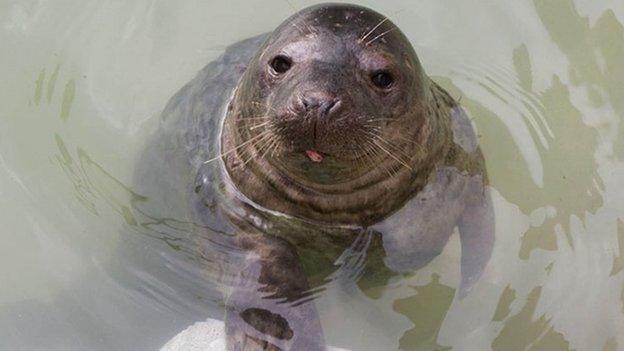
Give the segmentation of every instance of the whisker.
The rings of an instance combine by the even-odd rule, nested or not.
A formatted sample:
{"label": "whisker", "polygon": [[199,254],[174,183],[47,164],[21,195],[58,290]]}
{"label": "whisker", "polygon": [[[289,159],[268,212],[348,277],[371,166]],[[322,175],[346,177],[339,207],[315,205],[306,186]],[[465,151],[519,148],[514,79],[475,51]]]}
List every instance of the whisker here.
{"label": "whisker", "polygon": [[271,153],[270,157],[272,158],[276,158],[275,157],[276,152],[280,149],[280,144],[278,141],[275,145],[275,146],[271,152]]}
{"label": "whisker", "polygon": [[[245,126],[241,126],[236,129],[239,135],[246,135],[248,136],[253,133],[253,129],[248,128]],[[265,130],[261,131],[263,132],[267,131]],[[256,129],[258,128],[253,128]]]}
{"label": "whisker", "polygon": [[389,19],[390,18],[386,17],[379,23],[374,27],[367,33],[362,37],[360,38],[358,42],[361,43],[365,41],[373,32]]}
{"label": "whisker", "polygon": [[367,154],[369,157],[372,165],[377,165],[375,164],[384,166],[373,157],[379,157],[379,153],[377,149],[376,145],[373,144],[373,140],[372,139],[368,139],[364,141],[367,146],[368,146],[367,150],[368,152]]}
{"label": "whisker", "polygon": [[422,145],[421,145],[415,141],[407,138],[400,135],[397,135],[398,138],[405,141],[410,143],[418,147],[420,151],[421,150],[423,149]]}
{"label": "whisker", "polygon": [[[406,151],[404,150],[390,141],[384,139],[381,141],[384,141],[389,147],[393,148],[396,152],[401,154],[404,158],[408,160],[412,157],[404,152]],[[401,139],[412,144],[418,148],[417,152],[420,153],[423,149],[423,147],[417,143],[413,141],[403,137],[399,136]]]}
{"label": "whisker", "polygon": [[[271,136],[269,135],[265,135],[265,136],[255,143],[253,143],[249,149],[251,149],[249,157],[245,160],[243,162],[243,166],[247,165],[247,163],[253,159],[254,159],[254,151],[258,153],[269,143],[271,142]],[[258,150],[254,150],[254,146],[256,146]],[[257,145],[261,143],[263,144],[261,145]]]}
{"label": "whisker", "polygon": [[[373,132],[367,131],[365,129],[364,133],[367,133],[372,135],[377,139],[382,142],[388,147],[394,149],[395,152],[399,153],[404,157],[409,160],[410,156],[404,153],[397,145],[381,136],[381,134]],[[405,139],[404,140],[411,142],[418,146],[421,146],[408,139],[403,138]],[[377,127],[376,130],[377,131],[381,130],[381,128]]]}
{"label": "whisker", "polygon": [[377,36],[371,40],[366,43],[365,45],[368,46],[375,41],[381,38],[387,34],[397,29],[394,27],[390,29]]}
{"label": "whisker", "polygon": [[258,125],[254,125],[254,126],[249,128],[249,130],[254,130],[261,127],[265,126],[272,123],[270,122],[272,121],[268,121],[263,123],[262,123]]}
{"label": "whisker", "polygon": [[364,169],[368,166],[365,161],[363,155],[364,152],[366,151],[359,149],[352,151],[354,152],[356,157],[355,162]]}
{"label": "whisker", "polygon": [[237,122],[243,122],[249,120],[266,120],[271,118],[268,116],[263,116],[255,117],[251,116],[249,117],[244,117],[237,119]]}
{"label": "whisker", "polygon": [[411,156],[405,153],[404,150],[399,147],[391,142],[380,137],[381,138],[378,138],[379,141],[384,143],[387,147],[391,149],[390,151],[394,151],[396,154],[401,156],[400,158],[406,163],[410,163],[409,161],[411,160],[413,155]]}
{"label": "whisker", "polygon": [[[371,162],[371,165],[374,166],[376,165],[381,167],[386,173],[388,173],[389,177],[394,177],[395,173],[394,175],[383,163],[376,162],[372,155],[379,157],[379,154],[374,146],[370,140],[366,140],[365,142],[368,146],[368,151],[369,151],[374,155],[366,154],[368,155]],[[387,186],[384,187],[389,190]]]}
{"label": "whisker", "polygon": [[277,138],[270,138],[270,141],[266,147],[264,148],[263,153],[259,158],[262,159],[266,157],[267,155],[276,144],[278,143]]}
{"label": "whisker", "polygon": [[381,130],[381,126],[376,125],[374,124],[368,123],[364,125],[367,128],[363,130],[365,131],[369,131],[372,130],[377,132]]}
{"label": "whisker", "polygon": [[266,148],[264,148],[263,152],[259,157],[259,159],[264,159],[268,154],[275,144],[276,143],[275,139],[271,139],[271,140]]}
{"label": "whisker", "polygon": [[365,149],[361,147],[359,147],[355,152],[356,160],[358,165],[359,165],[364,169],[370,168],[374,168],[375,164],[368,159],[368,154],[367,154]]}
{"label": "whisker", "polygon": [[380,135],[379,134],[370,132],[364,131],[364,133],[371,135],[374,139],[384,143],[385,146],[394,150],[395,152],[400,154],[405,158],[409,160],[410,159],[409,155],[406,155],[401,148],[400,148],[391,142],[387,140]]}
{"label": "whisker", "polygon": [[207,164],[216,160],[220,159],[226,155],[227,155],[243,147],[248,144],[253,142],[259,138],[267,135],[271,131],[267,130],[255,136],[250,139],[231,149],[215,157],[204,162],[204,164]]}
{"label": "whisker", "polygon": [[376,141],[378,141],[382,140],[377,138],[376,140],[373,140],[373,143],[379,147],[379,149],[383,150],[386,154],[400,163],[407,168],[413,171],[414,171],[412,167],[410,166],[403,160],[399,157],[395,156],[392,152],[389,151]]}
{"label": "whisker", "polygon": [[[280,149],[281,145],[278,138],[276,138],[276,144],[275,148],[271,151],[271,158],[275,158],[275,155],[276,151]],[[286,128],[282,127],[280,128],[278,128],[275,132],[276,135],[278,135]]]}
{"label": "whisker", "polygon": [[374,118],[373,116],[373,118],[366,120],[366,122],[381,121],[392,120],[396,120],[396,118]]}
{"label": "whisker", "polygon": [[[270,155],[267,157],[274,158],[275,158],[275,154],[276,152],[280,147],[280,141],[277,139],[275,139],[275,141],[270,150]],[[267,156],[269,153],[269,151],[267,151]]]}
{"label": "whisker", "polygon": [[251,131],[263,126],[270,124],[271,124],[271,121],[267,121],[267,122],[260,123],[248,125],[242,125],[236,126],[236,128],[238,131],[249,130]]}
{"label": "whisker", "polygon": [[267,104],[264,104],[257,101],[252,101],[251,104],[265,108],[269,110],[277,111],[275,109]]}
{"label": "whisker", "polygon": [[[422,152],[423,148],[423,146],[419,143],[415,141],[398,134],[394,136],[417,147],[418,148],[418,152]],[[381,127],[374,124],[368,123],[364,124],[365,128],[373,129],[376,131],[380,131]],[[397,146],[390,142],[382,138],[385,142],[396,149],[397,151],[402,153],[401,149]],[[373,119],[375,118],[367,120],[368,122],[376,120],[395,120],[391,118],[379,119]],[[408,155],[402,154],[408,158],[410,158],[406,156]],[[366,129],[363,131],[366,132]]]}

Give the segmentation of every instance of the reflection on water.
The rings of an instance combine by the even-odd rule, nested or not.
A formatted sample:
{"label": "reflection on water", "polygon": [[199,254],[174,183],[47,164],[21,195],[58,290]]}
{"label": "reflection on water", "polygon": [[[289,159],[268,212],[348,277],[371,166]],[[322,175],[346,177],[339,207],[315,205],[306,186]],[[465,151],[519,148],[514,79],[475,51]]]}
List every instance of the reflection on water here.
{"label": "reflection on water", "polygon": [[452,348],[439,345],[437,342],[439,332],[447,312],[453,300],[456,290],[440,283],[438,274],[434,274],[430,283],[424,286],[414,286],[415,296],[397,300],[394,305],[394,309],[407,316],[414,324],[413,328],[405,332],[399,341],[399,348],[406,350],[412,349],[435,350],[451,350]]}
{"label": "reflection on water", "polygon": [[[565,233],[569,232],[568,218],[572,215],[582,216],[585,211],[595,211],[602,203],[594,157],[597,132],[583,123],[580,112],[570,103],[568,91],[558,78],[554,76],[551,87],[539,95],[539,106],[552,134],[547,140],[548,144],[535,143],[542,161],[543,171],[539,185],[534,182],[527,164],[518,151],[516,145],[510,136],[506,126],[497,121],[495,114],[475,100],[465,97],[461,101],[471,112],[480,134],[480,142],[483,148],[490,151],[485,154],[493,186],[500,191],[504,197],[520,207],[524,213],[531,214],[536,219],[531,228],[523,237],[523,246],[519,254],[521,259],[528,259],[531,250],[538,248],[556,251],[558,243],[554,228],[558,225],[562,226]],[[530,64],[526,62],[525,66],[530,74]],[[541,191],[541,187],[551,189],[553,191]],[[574,139],[574,143],[562,142]],[[527,192],[533,195],[527,197]]]}
{"label": "reflection on water", "polygon": [[[61,120],[66,120],[69,116],[75,93],[75,84],[74,80],[69,80],[66,84],[63,92],[60,116]],[[48,104],[51,104],[54,93],[56,87],[56,83],[60,68],[60,64],[58,64],[49,79],[45,90],[46,92],[46,100]],[[35,83],[36,85],[33,100],[36,105],[39,105],[44,91],[44,83],[46,79],[46,70],[42,69]]]}
{"label": "reflection on water", "polygon": [[502,293],[498,302],[492,321],[496,322],[500,322],[508,317],[511,311],[510,306],[516,297],[516,293],[514,289],[513,289],[508,285]]}
{"label": "reflection on water", "polygon": [[546,316],[536,314],[536,308],[541,295],[541,287],[535,287],[526,298],[526,303],[517,314],[509,318],[492,344],[492,350],[571,350],[568,343],[562,334],[554,330]]}
{"label": "reflection on water", "polygon": [[[624,27],[613,11],[618,9],[608,9],[592,24],[580,15],[571,0],[548,1],[542,0],[535,0],[535,5],[541,19],[549,34],[570,62],[569,72],[572,86],[583,86],[587,91],[589,103],[596,109],[612,109],[615,114],[621,118],[624,114],[624,90],[621,83],[621,78],[624,74],[624,67],[621,63],[624,58]],[[619,133],[619,138],[614,151],[620,158],[622,154],[622,133]],[[591,121],[595,117],[586,115],[587,121]]]}
{"label": "reflection on water", "polygon": [[[442,254],[425,267],[411,275],[390,277],[386,274],[359,283],[364,293],[326,284],[317,304],[328,343],[360,350],[398,349],[409,350],[624,350],[624,196],[620,184],[624,176],[624,87],[624,30],[622,9],[567,0],[536,0],[531,4],[498,6],[462,1],[440,4],[434,1],[377,3],[370,0],[364,4],[396,16],[397,22],[414,42],[426,69],[431,65],[435,80],[461,101],[473,118],[487,162],[497,217],[497,241],[491,263],[474,291],[462,301],[454,296],[459,280],[459,243],[453,236]],[[0,4],[0,41],[13,49],[0,54],[8,62],[0,67],[5,83],[0,92],[0,220],[4,227],[0,249],[0,327],[0,350],[156,349],[194,322],[223,316],[216,297],[220,294],[205,270],[205,258],[196,251],[202,240],[190,234],[203,227],[170,208],[161,207],[132,185],[132,173],[142,146],[167,98],[218,53],[213,49],[270,29],[290,12],[279,2],[271,2],[265,11],[282,10],[257,16],[243,1],[230,4],[235,12],[207,4],[139,6],[135,8],[96,6],[57,5],[57,9],[32,1]],[[450,6],[462,13],[481,12],[476,25],[474,15],[455,18],[445,10]],[[214,39],[215,28],[235,28],[239,25],[243,30]],[[514,31],[510,23],[521,23],[527,35]],[[142,42],[142,52],[131,51],[132,43]],[[162,33],[151,25],[164,22]],[[487,40],[510,46],[492,47]],[[84,32],[66,41],[69,33]],[[341,253],[327,253],[330,261]],[[121,26],[114,24],[122,12]],[[100,40],[91,44],[95,32]]]}
{"label": "reflection on water", "polygon": [[621,219],[618,222],[618,249],[615,250],[616,252],[613,259],[613,266],[610,276],[614,276],[623,271],[624,269],[624,224]]}

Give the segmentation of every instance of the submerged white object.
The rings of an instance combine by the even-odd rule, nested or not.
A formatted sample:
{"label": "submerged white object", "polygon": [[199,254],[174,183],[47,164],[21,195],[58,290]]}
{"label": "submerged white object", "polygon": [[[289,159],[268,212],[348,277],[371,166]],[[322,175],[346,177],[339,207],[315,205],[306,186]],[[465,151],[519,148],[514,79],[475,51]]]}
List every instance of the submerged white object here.
{"label": "submerged white object", "polygon": [[[192,325],[178,334],[160,349],[160,351],[225,351],[225,330],[223,321],[209,319],[203,322],[198,322]],[[347,351],[349,350],[333,347],[328,347],[328,351]]]}

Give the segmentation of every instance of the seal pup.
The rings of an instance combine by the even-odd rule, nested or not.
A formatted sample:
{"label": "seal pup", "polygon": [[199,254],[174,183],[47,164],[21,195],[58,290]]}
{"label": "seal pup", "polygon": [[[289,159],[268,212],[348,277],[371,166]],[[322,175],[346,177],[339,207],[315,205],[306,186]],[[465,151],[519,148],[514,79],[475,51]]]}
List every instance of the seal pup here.
{"label": "seal pup", "polygon": [[[187,220],[193,223],[202,240],[198,250],[207,263],[206,275],[223,285],[226,313],[225,319],[228,350],[325,350],[325,341],[313,300],[339,269],[363,286],[382,284],[387,275],[415,271],[440,254],[454,229],[458,227],[462,247],[460,292],[465,293],[481,275],[489,259],[494,241],[494,220],[483,157],[468,117],[448,93],[427,77],[409,40],[387,17],[365,7],[345,4],[321,4],[302,10],[285,21],[275,31],[233,45],[174,96],[164,110],[162,124],[150,152],[166,160],[161,170],[145,172],[138,178],[156,185],[163,203],[175,211],[185,206]],[[173,200],[182,194],[187,206]]]}

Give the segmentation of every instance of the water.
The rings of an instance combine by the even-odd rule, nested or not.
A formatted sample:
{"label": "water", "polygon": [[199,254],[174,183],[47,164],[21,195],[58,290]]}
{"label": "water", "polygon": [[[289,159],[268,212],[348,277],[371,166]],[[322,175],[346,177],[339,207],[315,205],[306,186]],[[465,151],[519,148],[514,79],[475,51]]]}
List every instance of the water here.
{"label": "water", "polygon": [[[330,288],[317,302],[328,343],[353,350],[438,350],[624,350],[624,193],[618,185],[624,177],[624,64],[624,7],[620,1],[535,0],[530,2],[451,1],[372,1],[360,3],[389,15],[412,41],[428,74],[459,99],[474,119],[492,183],[497,230],[493,256],[483,277],[469,296],[461,300],[453,296],[459,281],[459,242],[456,235],[433,262],[406,279],[392,280],[379,291],[361,292]],[[198,1],[181,4],[140,1],[130,3],[11,1],[0,3],[1,78],[0,105],[0,350],[155,350],[193,323],[220,315],[209,285],[169,234],[183,236],[187,229],[182,223],[137,213],[135,205],[144,199],[133,188],[133,173],[147,138],[156,128],[158,116],[169,98],[227,45],[274,28],[295,10],[314,2],[273,0],[258,8],[240,0],[217,5]]]}

